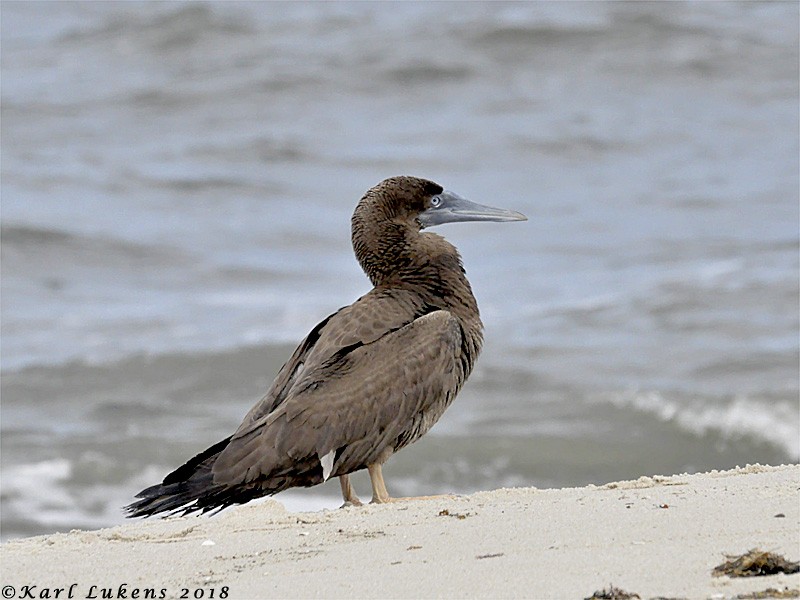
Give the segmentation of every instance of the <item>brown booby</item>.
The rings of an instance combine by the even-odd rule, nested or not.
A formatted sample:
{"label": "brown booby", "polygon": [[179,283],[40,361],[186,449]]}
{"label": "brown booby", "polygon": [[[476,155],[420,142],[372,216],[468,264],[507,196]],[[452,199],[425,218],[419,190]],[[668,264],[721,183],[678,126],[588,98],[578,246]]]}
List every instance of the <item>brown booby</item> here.
{"label": "brown booby", "polygon": [[380,470],[391,455],[420,438],[437,422],[467,379],[481,350],[483,327],[476,302],[456,248],[439,235],[421,231],[429,226],[462,221],[519,221],[527,218],[518,212],[473,203],[429,180],[405,176],[388,178],[366,192],[352,216],[352,243],[358,262],[375,288],[322,321],[309,333],[278,374],[267,394],[252,408],[234,434],[203,451],[164,478],[163,482],[143,490],[126,509],[130,517],[169,513],[204,512],[246,502],[294,487],[316,485],[338,475],[345,503],[360,505],[349,479],[349,473],[368,468],[375,503],[391,502]]}

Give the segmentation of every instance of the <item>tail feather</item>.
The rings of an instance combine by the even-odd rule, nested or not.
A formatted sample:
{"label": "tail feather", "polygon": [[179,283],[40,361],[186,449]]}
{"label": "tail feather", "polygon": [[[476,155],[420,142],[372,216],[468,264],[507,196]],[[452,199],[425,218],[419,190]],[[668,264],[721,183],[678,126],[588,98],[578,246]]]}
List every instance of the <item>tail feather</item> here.
{"label": "tail feather", "polygon": [[184,482],[192,477],[200,467],[207,463],[209,467],[213,464],[219,454],[227,447],[231,439],[231,435],[229,437],[215,444],[203,451],[199,453],[174,471],[165,476],[162,485]]}
{"label": "tail feather", "polygon": [[231,438],[227,438],[198,454],[174,471],[168,474],[161,483],[147,488],[135,496],[139,499],[124,508],[127,517],[149,517],[160,513],[184,515],[197,512],[204,513],[222,509],[235,504],[242,504],[263,496],[275,494],[291,487],[316,485],[323,481],[322,465],[316,455],[303,460],[296,459],[290,467],[280,467],[248,482],[215,484],[212,469],[217,458],[229,445]]}
{"label": "tail feather", "polygon": [[162,483],[143,489],[136,497],[140,499],[123,508],[129,517],[146,517],[160,513],[177,514],[175,513],[187,514],[200,511],[206,512],[215,508],[221,508],[237,502],[233,497],[238,494],[225,486],[214,485],[212,471],[213,462],[231,441],[228,437],[200,453],[166,476]]}

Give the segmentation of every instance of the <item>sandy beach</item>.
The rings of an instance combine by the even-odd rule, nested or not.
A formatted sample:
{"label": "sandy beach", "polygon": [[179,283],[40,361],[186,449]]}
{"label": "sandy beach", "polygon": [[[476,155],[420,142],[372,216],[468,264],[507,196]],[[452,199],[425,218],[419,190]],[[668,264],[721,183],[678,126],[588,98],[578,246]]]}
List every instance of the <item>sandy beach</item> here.
{"label": "sandy beach", "polygon": [[79,531],[10,541],[2,546],[3,597],[100,598],[283,598],[585,598],[610,585],[643,598],[727,598],[768,589],[800,589],[800,574],[741,578],[713,577],[711,571],[729,555],[742,554],[753,548],[775,552],[794,562],[800,558],[800,465],[770,467],[756,465],[730,471],[657,477],[570,489],[504,489],[461,497],[401,502],[310,513],[288,513],[276,499],[232,509],[214,517],[185,517],[139,522],[97,531]]}

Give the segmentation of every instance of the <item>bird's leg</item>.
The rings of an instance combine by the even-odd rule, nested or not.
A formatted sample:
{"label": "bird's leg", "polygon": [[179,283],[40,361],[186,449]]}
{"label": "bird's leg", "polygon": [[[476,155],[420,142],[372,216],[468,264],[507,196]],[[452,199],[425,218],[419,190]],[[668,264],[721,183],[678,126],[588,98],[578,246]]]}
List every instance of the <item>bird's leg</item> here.
{"label": "bird's leg", "polygon": [[340,484],[344,501],[344,506],[361,506],[362,503],[356,494],[354,489],[350,481],[349,475],[341,475],[339,479]]}
{"label": "bird's leg", "polygon": [[388,494],[382,474],[382,468],[381,464],[377,463],[372,465],[368,465],[368,470],[373,490],[372,503],[387,503],[393,501]]}

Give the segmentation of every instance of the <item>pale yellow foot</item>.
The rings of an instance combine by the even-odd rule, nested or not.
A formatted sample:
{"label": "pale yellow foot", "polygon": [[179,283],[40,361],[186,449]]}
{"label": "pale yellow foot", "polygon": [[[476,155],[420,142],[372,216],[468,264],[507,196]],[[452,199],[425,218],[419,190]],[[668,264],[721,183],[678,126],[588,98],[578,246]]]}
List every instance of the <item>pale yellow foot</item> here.
{"label": "pale yellow foot", "polygon": [[405,498],[392,498],[386,490],[386,484],[383,480],[383,472],[379,464],[366,466],[369,473],[369,478],[372,485],[372,504],[386,504],[390,502],[407,502],[415,500],[453,500],[459,497],[452,494],[442,494],[434,496],[409,496]]}
{"label": "pale yellow foot", "polygon": [[443,494],[441,495],[433,495],[423,496],[409,497],[393,498],[389,500],[394,502],[398,501],[405,501],[428,500],[452,500],[458,498],[458,496],[450,494]]}
{"label": "pale yellow foot", "polygon": [[453,500],[458,498],[458,496],[449,494],[445,494],[441,495],[418,496],[412,497],[391,497],[379,498],[373,497],[371,504],[378,504],[400,502],[420,501],[439,500]]}
{"label": "pale yellow foot", "polygon": [[441,499],[452,500],[458,496],[448,494],[444,495],[436,495],[411,497],[393,498],[389,496],[382,474],[382,468],[380,464],[368,465],[368,470],[370,477],[373,491],[372,504],[380,504],[394,502],[403,502],[419,500],[443,500]]}

